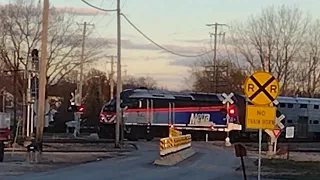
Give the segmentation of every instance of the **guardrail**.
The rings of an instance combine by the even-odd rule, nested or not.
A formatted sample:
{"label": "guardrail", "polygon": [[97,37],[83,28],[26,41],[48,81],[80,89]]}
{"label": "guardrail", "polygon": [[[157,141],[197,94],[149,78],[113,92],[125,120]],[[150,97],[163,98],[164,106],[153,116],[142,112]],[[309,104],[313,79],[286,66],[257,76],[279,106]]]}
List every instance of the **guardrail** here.
{"label": "guardrail", "polygon": [[191,146],[191,141],[192,139],[190,134],[184,135],[182,135],[182,132],[178,131],[173,128],[170,128],[169,131],[169,137],[163,138],[160,139],[160,155],[161,157],[174,153],[178,152],[184,149],[190,148]]}

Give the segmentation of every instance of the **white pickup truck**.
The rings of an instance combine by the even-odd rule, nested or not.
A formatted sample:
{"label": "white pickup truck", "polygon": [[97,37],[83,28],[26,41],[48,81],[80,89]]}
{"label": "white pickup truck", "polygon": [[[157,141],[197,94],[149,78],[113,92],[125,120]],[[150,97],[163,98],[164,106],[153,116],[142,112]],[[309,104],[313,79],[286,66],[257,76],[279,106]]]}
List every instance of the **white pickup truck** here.
{"label": "white pickup truck", "polygon": [[10,125],[11,115],[8,113],[6,113],[0,112],[0,162],[2,162],[4,158],[4,142],[8,140],[9,140],[10,132]]}

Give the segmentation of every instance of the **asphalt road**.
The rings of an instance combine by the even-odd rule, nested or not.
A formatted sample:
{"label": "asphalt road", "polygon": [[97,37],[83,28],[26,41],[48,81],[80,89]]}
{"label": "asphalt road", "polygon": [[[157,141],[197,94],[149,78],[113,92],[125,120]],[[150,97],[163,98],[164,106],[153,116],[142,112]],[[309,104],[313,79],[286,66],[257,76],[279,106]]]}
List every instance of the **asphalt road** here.
{"label": "asphalt road", "polygon": [[203,142],[197,142],[193,143],[193,147],[197,152],[194,156],[175,166],[171,167],[160,167],[151,164],[158,156],[158,147],[156,142],[138,142],[139,151],[133,152],[125,156],[109,159],[102,161],[79,165],[49,172],[29,174],[17,177],[7,178],[7,180],[56,180],[60,179],[79,180],[121,180],[125,179],[132,180],[160,180],[177,179],[192,180],[196,179],[207,180],[242,180],[241,172],[234,172],[235,167],[239,165],[239,160],[235,157],[233,153]]}

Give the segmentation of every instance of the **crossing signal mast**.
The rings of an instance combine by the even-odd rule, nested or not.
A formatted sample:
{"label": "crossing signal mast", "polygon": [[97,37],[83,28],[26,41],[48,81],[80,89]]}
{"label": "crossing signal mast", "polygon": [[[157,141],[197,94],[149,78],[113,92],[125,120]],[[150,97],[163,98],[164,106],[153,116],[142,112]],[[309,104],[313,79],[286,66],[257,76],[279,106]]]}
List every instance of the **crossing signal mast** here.
{"label": "crossing signal mast", "polygon": [[74,99],[76,99],[75,95],[76,94],[72,92],[71,94],[70,105],[68,108],[68,112],[69,111],[76,113],[83,113],[85,108],[84,105],[81,104]]}

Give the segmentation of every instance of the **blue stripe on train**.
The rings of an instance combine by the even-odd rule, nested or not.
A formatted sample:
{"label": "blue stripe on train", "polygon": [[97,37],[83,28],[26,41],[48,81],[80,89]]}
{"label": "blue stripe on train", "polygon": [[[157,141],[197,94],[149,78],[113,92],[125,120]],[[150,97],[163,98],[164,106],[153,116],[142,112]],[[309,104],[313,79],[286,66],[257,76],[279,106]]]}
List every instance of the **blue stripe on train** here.
{"label": "blue stripe on train", "polygon": [[[190,124],[190,120],[193,118],[195,120],[202,122],[206,120],[208,118],[210,122],[212,122],[216,124],[217,125],[226,125],[225,116],[219,111],[206,111],[208,110],[202,111],[201,110],[199,111],[180,112],[176,112],[174,113],[175,119],[175,124]],[[168,123],[168,116],[169,116],[168,112],[154,112],[153,115],[153,123],[158,124],[156,123],[163,124]]]}

